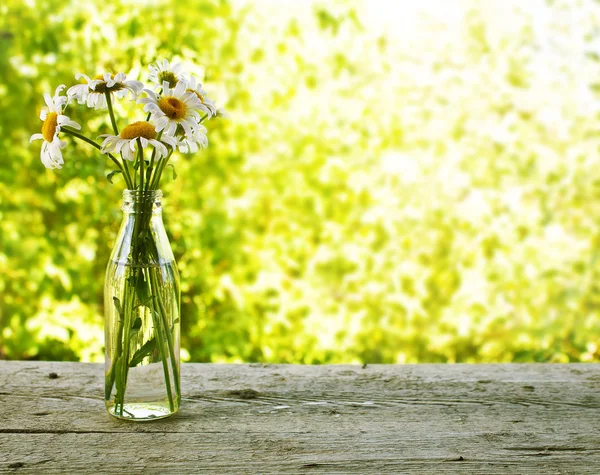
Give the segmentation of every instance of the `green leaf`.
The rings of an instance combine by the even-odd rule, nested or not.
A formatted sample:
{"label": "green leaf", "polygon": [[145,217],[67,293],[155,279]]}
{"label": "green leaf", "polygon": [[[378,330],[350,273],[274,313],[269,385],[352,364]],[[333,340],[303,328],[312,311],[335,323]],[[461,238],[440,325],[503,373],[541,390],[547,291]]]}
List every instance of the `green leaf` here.
{"label": "green leaf", "polygon": [[141,272],[140,275],[137,280],[136,287],[136,291],[139,303],[140,302],[144,302],[148,301],[149,297],[148,288],[146,280],[145,281],[144,276]]}
{"label": "green leaf", "polygon": [[116,309],[120,317],[122,317],[123,312],[122,311],[122,307],[120,301],[117,297],[113,297],[113,302]]}
{"label": "green leaf", "polygon": [[172,164],[168,164],[167,166],[172,168],[173,172],[173,179],[174,181],[177,177],[177,176],[174,165]]}
{"label": "green leaf", "polygon": [[140,317],[137,317],[134,322],[131,328],[132,333],[133,332],[131,336],[133,336],[134,333],[139,331],[142,325],[142,321]]}
{"label": "green leaf", "polygon": [[153,168],[148,165],[148,168],[146,170],[146,178],[145,178],[147,182],[149,182],[151,177],[152,171],[153,173]]}
{"label": "green leaf", "polygon": [[153,302],[154,296],[155,295],[149,295],[147,299],[141,302],[134,306],[134,310],[140,307],[144,306],[148,307]]}
{"label": "green leaf", "polygon": [[120,170],[114,170],[107,174],[107,178],[110,183],[113,184],[113,182],[112,180],[115,174],[122,173]]}
{"label": "green leaf", "polygon": [[156,340],[157,339],[153,338],[147,341],[144,345],[135,352],[130,361],[129,367],[134,367],[141,363],[143,359],[152,353],[156,347]]}

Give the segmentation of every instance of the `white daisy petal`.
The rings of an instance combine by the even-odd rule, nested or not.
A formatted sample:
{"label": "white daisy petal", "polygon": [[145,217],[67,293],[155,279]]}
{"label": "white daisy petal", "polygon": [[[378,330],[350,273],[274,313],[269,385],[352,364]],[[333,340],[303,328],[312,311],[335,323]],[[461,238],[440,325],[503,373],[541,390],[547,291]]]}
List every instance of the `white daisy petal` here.
{"label": "white daisy petal", "polygon": [[137,94],[141,93],[143,89],[143,83],[139,81],[131,80],[129,81],[124,81],[123,84],[124,84],[133,92]]}
{"label": "white daisy petal", "polygon": [[113,74],[109,73],[104,73],[103,76],[103,80],[107,87],[109,88],[113,86],[116,82],[116,81]]}
{"label": "white daisy petal", "polygon": [[175,134],[177,127],[177,123],[176,123],[172,121],[168,121],[167,125],[164,130],[167,135],[171,135]]}
{"label": "white daisy petal", "polygon": [[54,108],[54,104],[51,97],[48,93],[44,93],[43,98],[44,96],[44,100],[49,109],[51,110]]}
{"label": "white daisy petal", "polygon": [[157,141],[155,145],[155,149],[158,149],[159,153],[161,153],[163,157],[167,156],[168,155],[168,151],[164,144],[161,143]]}
{"label": "white daisy petal", "polygon": [[66,89],[66,85],[62,84],[56,88],[54,96],[59,96],[60,93],[65,89]]}
{"label": "white daisy petal", "polygon": [[163,115],[155,120],[156,130],[159,131],[163,130],[169,123],[169,121],[167,117]]}
{"label": "white daisy petal", "polygon": [[87,96],[89,92],[89,88],[87,84],[79,84],[69,88],[67,91],[67,96],[71,99],[76,97],[78,104],[84,104],[86,100]]}
{"label": "white daisy petal", "polygon": [[[101,75],[101,79],[90,79],[87,75],[79,73],[75,75],[76,79],[85,78],[86,84],[77,84],[68,89],[67,94],[70,99],[74,97],[81,104],[87,104],[88,108],[101,109],[105,109],[107,106],[105,91],[110,93],[111,100],[124,98],[130,92],[134,101],[144,85],[138,81],[126,80],[126,74],[121,72],[113,74],[106,72]],[[104,87],[99,88],[100,84]]]}
{"label": "white daisy petal", "polygon": [[115,151],[118,153],[120,153],[125,146],[128,145],[128,141],[121,139],[116,142]]}
{"label": "white daisy petal", "polygon": [[98,80],[90,80],[88,83],[89,88],[93,90],[95,90],[97,86],[98,85],[102,83],[104,81]]}
{"label": "white daisy petal", "polygon": [[124,147],[122,150],[122,154],[123,158],[129,161],[134,161],[134,155],[132,151],[131,151],[129,147]]}
{"label": "white daisy petal", "polygon": [[165,143],[173,147],[175,147],[177,144],[177,140],[173,137],[167,135],[163,135],[162,137],[161,135],[161,140]]}
{"label": "white daisy petal", "polygon": [[96,96],[96,103],[94,107],[97,110],[99,110],[107,108],[106,96],[103,94]]}
{"label": "white daisy petal", "polygon": [[173,92],[174,97],[180,97],[184,94],[186,93],[187,85],[187,83],[183,80],[179,80]]}

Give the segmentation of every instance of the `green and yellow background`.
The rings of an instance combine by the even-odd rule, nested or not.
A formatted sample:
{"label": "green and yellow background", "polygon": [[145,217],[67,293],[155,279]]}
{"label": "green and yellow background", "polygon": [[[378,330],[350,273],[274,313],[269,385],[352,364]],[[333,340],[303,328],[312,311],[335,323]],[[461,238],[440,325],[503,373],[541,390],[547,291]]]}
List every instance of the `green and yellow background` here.
{"label": "green and yellow background", "polygon": [[[147,65],[157,59],[176,60],[201,77],[210,96],[229,111],[230,119],[208,122],[210,147],[194,156],[176,156],[177,179],[163,181],[165,220],[182,277],[182,357],[186,361],[325,363],[600,361],[600,139],[600,3],[591,0],[369,1],[124,1],[6,0],[0,4],[0,358],[103,361],[103,273],[121,220],[120,199],[123,182],[107,183],[110,162],[92,149],[71,141],[64,151],[65,167],[46,171],[39,159],[40,142],[29,145],[30,135],[39,132],[43,93],[75,82],[74,73],[128,72],[130,78],[147,80]],[[74,105],[65,112],[91,137],[110,132],[106,114]],[[143,116],[135,104],[123,99],[116,107],[121,123]]]}

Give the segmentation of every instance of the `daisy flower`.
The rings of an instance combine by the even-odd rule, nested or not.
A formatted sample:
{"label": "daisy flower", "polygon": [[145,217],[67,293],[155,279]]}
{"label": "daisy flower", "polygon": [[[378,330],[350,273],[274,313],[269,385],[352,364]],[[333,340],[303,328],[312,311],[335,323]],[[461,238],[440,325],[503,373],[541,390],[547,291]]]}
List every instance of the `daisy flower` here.
{"label": "daisy flower", "polygon": [[197,152],[199,148],[206,148],[208,145],[207,130],[204,126],[199,124],[191,137],[185,136],[176,136],[175,138],[179,151],[184,154]]}
{"label": "daisy flower", "polygon": [[117,98],[123,98],[130,92],[133,100],[137,99],[138,94],[142,91],[144,85],[140,81],[130,80],[126,80],[126,75],[122,73],[113,74],[109,73],[105,73],[98,75],[91,79],[86,75],[78,73],[75,77],[78,81],[83,78],[86,82],[70,87],[67,92],[69,99],[76,98],[79,104],[87,103],[88,107],[96,109],[103,109],[107,107],[105,92],[110,91],[112,100],[115,94]]}
{"label": "daisy flower", "polygon": [[138,138],[140,141],[143,149],[151,145],[155,148],[157,159],[168,156],[169,152],[165,144],[169,145],[174,149],[176,145],[176,141],[173,137],[163,136],[160,141],[156,139],[157,135],[155,126],[149,122],[143,121],[139,121],[128,125],[122,129],[119,135],[112,135],[104,134],[99,137],[106,137],[102,144],[101,152],[107,154],[114,150],[118,153],[121,153],[123,158],[130,161],[134,161],[138,147]]}
{"label": "daisy flower", "polygon": [[205,107],[201,109],[208,113],[208,117],[214,117],[217,113],[217,109],[214,101],[209,99],[206,92],[203,88],[201,83],[197,82],[196,78],[194,76],[190,76],[188,83],[188,87],[187,91],[195,94],[199,99]]}
{"label": "daisy flower", "polygon": [[162,86],[165,81],[168,81],[169,87],[174,88],[183,77],[181,64],[175,63],[170,65],[168,60],[164,60],[162,61],[156,61],[156,65],[149,65],[149,81],[155,84],[155,89]]}
{"label": "daisy flower", "polygon": [[200,117],[198,111],[208,109],[202,103],[196,94],[187,91],[187,83],[182,80],[177,83],[176,88],[171,88],[166,80],[163,83],[163,93],[159,95],[147,89],[143,90],[148,94],[148,98],[139,98],[137,102],[145,104],[144,111],[150,113],[153,120],[155,122],[157,131],[163,131],[163,135],[175,136],[178,124],[182,127],[187,137],[192,137],[194,132],[199,126]]}
{"label": "daisy flower", "polygon": [[48,93],[44,94],[44,99],[48,109],[43,109],[40,114],[40,118],[43,122],[41,132],[31,136],[30,141],[42,139],[43,143],[41,149],[40,157],[42,162],[46,168],[62,168],[62,164],[64,163],[61,150],[66,146],[66,142],[59,139],[58,136],[62,126],[68,126],[79,130],[81,126],[62,114],[67,105],[67,97],[59,95],[66,86],[61,84],[56,90],[52,98]]}

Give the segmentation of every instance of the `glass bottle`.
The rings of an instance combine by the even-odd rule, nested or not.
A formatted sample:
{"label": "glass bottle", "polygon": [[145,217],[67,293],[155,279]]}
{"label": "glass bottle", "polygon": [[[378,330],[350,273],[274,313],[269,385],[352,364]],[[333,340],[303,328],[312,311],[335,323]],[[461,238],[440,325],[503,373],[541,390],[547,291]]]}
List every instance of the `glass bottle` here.
{"label": "glass bottle", "polygon": [[176,412],[180,403],[180,295],[179,274],[163,223],[161,202],[162,192],[158,190],[141,191],[125,190],[123,194],[123,221],[107,267],[104,292],[105,314],[105,404],[110,414],[118,418],[132,420],[148,420],[168,417]]}

